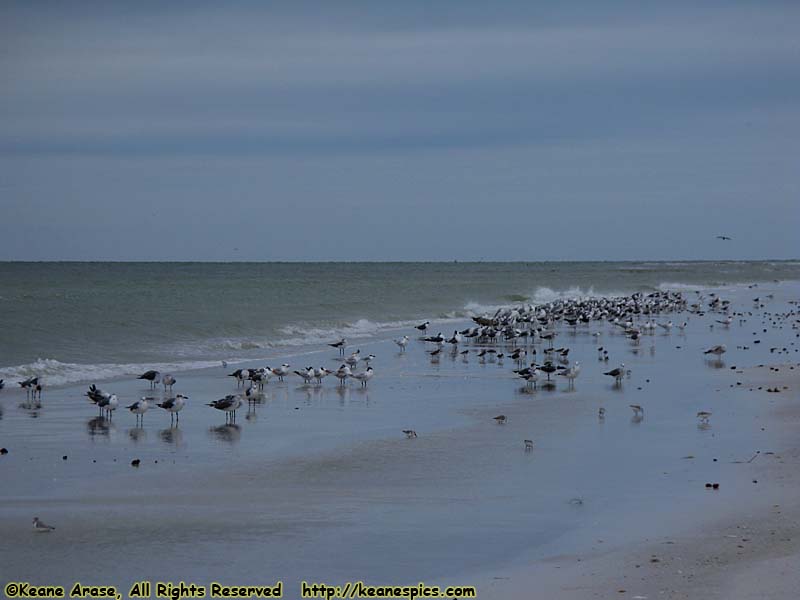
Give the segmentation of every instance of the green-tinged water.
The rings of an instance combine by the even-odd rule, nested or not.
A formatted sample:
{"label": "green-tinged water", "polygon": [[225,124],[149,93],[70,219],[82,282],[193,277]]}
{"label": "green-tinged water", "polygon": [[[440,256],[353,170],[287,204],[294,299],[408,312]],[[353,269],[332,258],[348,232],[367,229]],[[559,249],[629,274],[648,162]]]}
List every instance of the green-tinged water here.
{"label": "green-tinged water", "polygon": [[693,288],[777,280],[800,280],[800,261],[763,261],[753,262],[504,263],[0,263],[0,329],[0,376],[12,377],[28,372],[46,375],[52,384],[131,373],[146,364],[166,364],[173,370],[215,363],[221,359],[256,358],[277,348],[311,346],[343,336],[353,339],[369,338],[421,319],[447,320],[481,313],[497,305],[547,301],[560,295],[616,294],[670,287]]}

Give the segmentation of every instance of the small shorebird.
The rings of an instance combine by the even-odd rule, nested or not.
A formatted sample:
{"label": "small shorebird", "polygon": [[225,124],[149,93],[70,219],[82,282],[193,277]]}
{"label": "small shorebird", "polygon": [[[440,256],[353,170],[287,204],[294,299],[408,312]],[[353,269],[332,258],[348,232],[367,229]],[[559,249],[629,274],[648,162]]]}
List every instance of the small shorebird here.
{"label": "small shorebird", "polygon": [[524,440],[525,451],[531,451],[533,448],[533,440],[527,439]]}
{"label": "small shorebird", "polygon": [[704,351],[704,354],[712,354],[718,356],[720,356],[726,352],[726,346],[723,344],[719,345],[716,345]]}
{"label": "small shorebird", "polygon": [[377,355],[371,354],[366,357],[362,359],[364,363],[368,366],[370,366],[371,361],[375,359]]}
{"label": "small shorebird", "polygon": [[633,410],[635,418],[636,417],[640,417],[643,413],[643,408],[639,405],[638,405],[633,404],[628,406]]}
{"label": "small shorebird", "polygon": [[136,414],[137,424],[141,422],[143,425],[143,416],[145,412],[149,409],[149,398],[143,397],[139,401],[127,406],[131,413]]}
{"label": "small shorebird", "polygon": [[393,340],[395,344],[397,344],[400,348],[400,352],[404,352],[409,341],[409,336],[405,335],[401,338]]}
{"label": "small shorebird", "polygon": [[705,411],[700,411],[696,414],[698,418],[702,424],[707,424],[709,423],[709,419],[712,414],[711,412]]}
{"label": "small shorebird", "polygon": [[346,340],[345,338],[341,338],[341,340],[335,343],[329,343],[328,345],[339,350],[339,354],[342,355],[344,354],[344,349],[346,346]]}
{"label": "small shorebird", "polygon": [[139,376],[138,375],[138,379],[143,379],[149,381],[151,389],[155,388],[156,384],[160,383],[161,379],[161,375],[159,371],[155,370],[149,370]]}
{"label": "small shorebird", "polygon": [[417,438],[417,434],[416,431],[410,429],[402,430],[402,432],[406,435],[407,439]]}
{"label": "small shorebird", "polygon": [[168,411],[171,416],[171,424],[174,418],[177,422],[179,419],[179,413],[183,408],[188,397],[181,394],[179,394],[173,398],[170,398],[162,402],[157,404],[157,406]]}
{"label": "small shorebird", "polygon": [[501,414],[493,418],[496,422],[498,424],[505,424],[507,419],[507,417],[506,416]]}
{"label": "small shorebird", "polygon": [[176,383],[176,379],[173,375],[169,374],[165,374],[162,378],[162,383],[164,387],[164,391],[166,392],[168,387],[171,393],[172,390],[172,386]]}
{"label": "small shorebird", "polygon": [[236,417],[236,410],[241,406],[242,402],[241,396],[235,395],[229,395],[224,398],[209,403],[206,405],[225,412],[226,416],[226,423],[235,421]]}
{"label": "small shorebird", "polygon": [[598,417],[601,421],[602,420],[605,418],[606,410],[604,407],[600,407],[598,411]]}
{"label": "small shorebird", "polygon": [[360,381],[363,387],[366,387],[369,380],[373,377],[374,371],[372,367],[368,367],[365,371],[358,373],[352,374],[352,377]]}
{"label": "small shorebird", "polygon": [[422,332],[426,331],[430,323],[430,321],[425,321],[425,322],[419,325],[415,326],[416,329]]}
{"label": "small shorebird", "polygon": [[34,531],[40,533],[48,533],[55,530],[56,528],[52,526],[48,525],[41,521],[38,517],[34,517],[32,522]]}

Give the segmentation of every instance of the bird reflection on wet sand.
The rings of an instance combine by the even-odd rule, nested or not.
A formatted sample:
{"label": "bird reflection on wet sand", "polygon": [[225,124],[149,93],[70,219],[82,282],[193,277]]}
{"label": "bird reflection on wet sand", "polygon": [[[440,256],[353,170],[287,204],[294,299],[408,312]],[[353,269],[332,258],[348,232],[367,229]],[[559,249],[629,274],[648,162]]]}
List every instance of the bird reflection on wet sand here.
{"label": "bird reflection on wet sand", "polygon": [[231,443],[235,443],[239,441],[241,436],[241,426],[234,424],[226,424],[224,425],[209,428],[209,433],[216,439],[222,442]]}

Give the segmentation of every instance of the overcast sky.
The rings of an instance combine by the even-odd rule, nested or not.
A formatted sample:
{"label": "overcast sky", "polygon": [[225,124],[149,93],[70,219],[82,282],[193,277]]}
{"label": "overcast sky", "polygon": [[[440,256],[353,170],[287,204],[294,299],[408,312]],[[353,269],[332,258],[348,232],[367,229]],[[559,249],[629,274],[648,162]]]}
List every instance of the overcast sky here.
{"label": "overcast sky", "polygon": [[797,258],[800,246],[800,2],[512,2],[403,0],[388,2],[2,2],[0,10],[0,260],[501,260]]}

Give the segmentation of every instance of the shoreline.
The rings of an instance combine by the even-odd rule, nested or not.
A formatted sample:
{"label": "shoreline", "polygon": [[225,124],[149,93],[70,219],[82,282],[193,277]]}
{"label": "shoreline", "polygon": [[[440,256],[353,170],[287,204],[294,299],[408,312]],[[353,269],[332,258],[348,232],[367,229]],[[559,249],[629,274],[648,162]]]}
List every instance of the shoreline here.
{"label": "shoreline", "polygon": [[[90,531],[102,530],[103,546],[138,556],[151,577],[202,579],[210,572],[197,567],[197,553],[233,553],[237,558],[231,576],[241,577],[261,567],[290,581],[313,575],[333,581],[354,578],[405,583],[418,580],[477,585],[481,597],[516,597],[530,597],[530,590],[554,589],[587,576],[581,569],[608,560],[622,568],[653,544],[692,539],[679,531],[705,527],[700,511],[749,511],[751,480],[738,480],[736,473],[762,468],[762,460],[796,429],[797,419],[765,418],[764,411],[789,406],[797,387],[778,394],[752,391],[736,382],[798,375],[800,369],[754,369],[745,365],[786,358],[766,354],[774,337],[787,338],[776,329],[751,351],[734,350],[758,322],[710,333],[704,320],[693,316],[687,333],[655,334],[638,347],[608,324],[600,342],[586,330],[562,330],[559,342],[571,347],[584,369],[573,390],[562,377],[553,389],[529,389],[511,373],[513,362],[446,355],[433,362],[416,339],[402,355],[388,339],[361,345],[377,355],[378,374],[369,387],[305,386],[297,380],[269,383],[261,400],[240,415],[236,426],[223,425],[223,415],[203,405],[209,399],[232,392],[235,384],[221,367],[184,374],[175,388],[191,397],[179,428],[169,427],[169,414],[149,411],[141,428],[120,408],[112,422],[99,426],[80,384],[51,389],[38,415],[6,403],[0,431],[12,453],[0,459],[8,486],[0,498],[8,510],[0,518],[0,534],[19,550],[7,566],[22,577],[35,578],[38,559],[54,564],[53,578],[61,581],[91,573],[84,559],[95,541]],[[45,548],[27,529],[31,511],[59,528]],[[703,349],[722,339],[731,347],[729,363],[719,366],[703,360]],[[109,388],[126,400],[147,392],[145,382],[119,378]],[[623,360],[633,368],[633,376],[618,387],[601,373]],[[192,547],[167,570],[155,560],[165,543],[171,555]],[[134,580],[123,565],[112,564],[107,575],[117,583]],[[313,364],[339,362],[333,351],[311,353]],[[695,415],[700,409],[713,411],[711,428],[699,427]],[[645,405],[645,420],[631,418],[630,402]],[[596,359],[599,344],[612,351],[611,364]],[[706,481],[721,481],[720,491],[704,490]],[[765,453],[752,464],[744,464],[757,448]],[[404,428],[418,430],[419,439],[405,439]],[[508,414],[508,423],[499,426],[491,417]],[[532,452],[524,452],[524,439],[535,440]],[[337,552],[331,557],[329,539],[336,539]],[[599,406],[607,408],[606,419],[598,421]]]}
{"label": "shoreline", "polygon": [[[489,596],[512,600],[532,597],[573,599],[577,600],[600,597],[693,599],[718,597],[733,600],[790,598],[800,587],[800,453],[800,444],[795,443],[777,450],[767,450],[751,463],[742,463],[739,481],[751,481],[755,490],[741,505],[741,498],[734,502],[721,496],[712,508],[724,510],[724,515],[685,513],[685,522],[671,534],[643,532],[640,537],[613,548],[603,548],[603,540],[597,540],[584,552],[529,560],[526,564],[484,573],[477,584]],[[795,432],[800,424],[800,365],[784,362],[729,372],[731,381],[744,372],[750,375],[742,384],[749,390],[767,382],[772,386],[787,387],[785,397],[778,400],[776,406],[769,406],[766,427],[778,426]],[[781,375],[772,371],[770,367],[787,368]]]}

